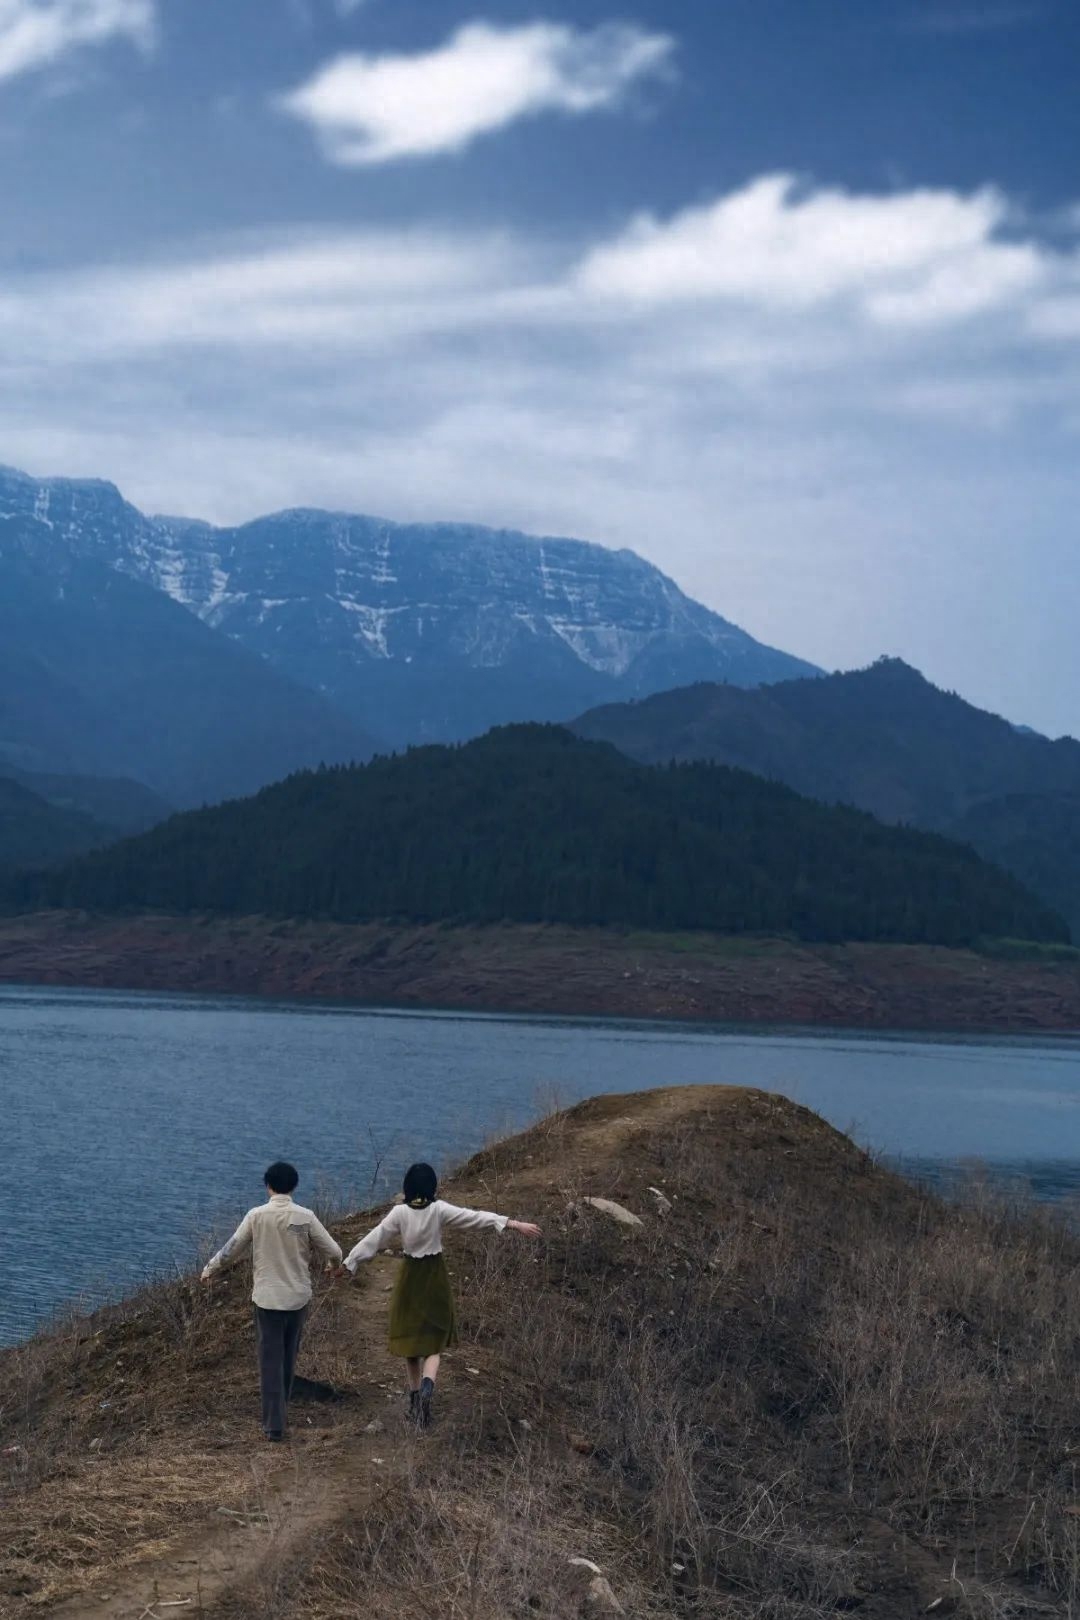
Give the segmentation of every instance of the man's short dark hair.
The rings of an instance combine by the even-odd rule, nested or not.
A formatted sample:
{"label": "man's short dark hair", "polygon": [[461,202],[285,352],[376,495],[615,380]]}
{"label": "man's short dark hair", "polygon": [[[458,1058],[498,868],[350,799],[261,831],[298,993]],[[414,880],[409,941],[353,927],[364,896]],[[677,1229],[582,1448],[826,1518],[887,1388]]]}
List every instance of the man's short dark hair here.
{"label": "man's short dark hair", "polygon": [[271,1192],[279,1194],[292,1194],[299,1182],[299,1174],[293,1165],[284,1161],[276,1161],[265,1171],[264,1182]]}

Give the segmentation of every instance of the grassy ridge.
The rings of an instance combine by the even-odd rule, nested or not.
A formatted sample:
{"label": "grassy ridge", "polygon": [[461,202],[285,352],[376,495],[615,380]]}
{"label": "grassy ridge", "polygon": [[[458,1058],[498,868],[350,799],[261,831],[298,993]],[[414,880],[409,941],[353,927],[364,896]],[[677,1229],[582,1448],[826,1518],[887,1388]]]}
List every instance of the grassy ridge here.
{"label": "grassy ridge", "polygon": [[[451,1248],[465,1347],[448,1358],[435,1433],[419,1442],[397,1423],[397,1370],[384,1350],[386,1295],[395,1261],[377,1260],[355,1289],[322,1284],[300,1371],[335,1383],[346,1397],[333,1408],[299,1408],[286,1468],[305,1518],[273,1494],[258,1441],[247,1277],[235,1272],[210,1296],[188,1277],[0,1356],[0,1615],[17,1620],[82,1592],[84,1613],[131,1616],[143,1606],[123,1584],[125,1562],[144,1569],[139,1595],[175,1594],[196,1562],[207,1572],[229,1533],[225,1574],[188,1611],[223,1620],[583,1620],[610,1612],[578,1599],[569,1558],[595,1559],[633,1620],[832,1620],[845,1613],[886,1620],[939,1612],[979,1620],[1068,1619],[1080,1599],[1076,1392],[1080,1377],[1080,1245],[1064,1219],[990,1197],[975,1184],[963,1205],[950,1206],[887,1173],[817,1117],[779,1097],[716,1086],[597,1098],[477,1155],[447,1189],[458,1202],[504,1208],[541,1221],[544,1245],[464,1238]],[[627,1230],[584,1202],[594,1195],[618,1200],[643,1223]],[[331,1225],[348,1244],[370,1221],[356,1214]]]}

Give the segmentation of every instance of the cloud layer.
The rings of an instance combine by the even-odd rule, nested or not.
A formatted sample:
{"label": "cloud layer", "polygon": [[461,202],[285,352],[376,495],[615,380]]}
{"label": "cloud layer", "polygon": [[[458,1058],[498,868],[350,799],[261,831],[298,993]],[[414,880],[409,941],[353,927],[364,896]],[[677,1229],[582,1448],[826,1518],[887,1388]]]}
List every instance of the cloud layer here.
{"label": "cloud layer", "polygon": [[52,63],[80,47],[100,45],[114,38],[126,38],[145,48],[152,37],[155,15],[155,0],[0,0],[0,81]]}
{"label": "cloud layer", "polygon": [[[837,368],[880,351],[939,354],[939,337],[965,347],[969,328],[977,325],[980,354],[1057,355],[1059,342],[1076,336],[1080,311],[1080,220],[1071,239],[1051,245],[1020,225],[1000,193],[918,189],[881,196],[807,187],[788,175],[767,175],[706,205],[662,219],[643,215],[606,241],[554,246],[511,234],[400,229],[289,235],[245,241],[191,259],[0,282],[0,332],[10,353],[59,351],[72,360],[196,350],[207,343],[257,352],[266,345],[326,343],[341,351],[501,330],[558,347],[560,335],[669,354],[671,368],[715,371],[781,364],[773,340],[781,337],[787,366],[799,368],[827,334]],[[695,333],[693,357],[681,353],[675,340],[684,332]]]}
{"label": "cloud layer", "polygon": [[460,29],[443,46],[423,54],[371,56],[356,53],[337,57],[302,85],[279,99],[279,107],[315,129],[331,162],[349,166],[366,166],[398,160],[461,152],[480,137],[546,111],[580,116],[616,105],[632,85],[662,70],[670,60],[674,44],[669,37],[626,25],[609,24],[588,32],[548,21],[507,29],[476,21]]}
{"label": "cloud layer", "polygon": [[1073,618],[1080,591],[1080,549],[1075,546],[1075,470],[1080,427],[1080,234],[1041,237],[995,192],[909,191],[872,197],[766,176],[700,207],[632,222],[603,239],[554,242],[525,235],[397,229],[240,240],[169,262],[0,278],[0,436],[5,458],[39,470],[114,476],[142,506],[236,520],[279,505],[322,504],[416,518],[457,517],[588,536],[638,549],[755,633],[828,665],[899,651],[972,697],[1052,729],[1074,726],[1080,657]]}

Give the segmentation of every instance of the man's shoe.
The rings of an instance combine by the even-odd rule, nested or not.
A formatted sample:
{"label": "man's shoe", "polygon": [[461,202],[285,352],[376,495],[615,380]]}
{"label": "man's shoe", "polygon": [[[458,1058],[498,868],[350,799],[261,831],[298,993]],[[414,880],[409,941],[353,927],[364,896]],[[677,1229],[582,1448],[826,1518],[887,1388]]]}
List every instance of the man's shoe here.
{"label": "man's shoe", "polygon": [[265,1437],[268,1442],[283,1442],[285,1434],[281,1431],[265,1431]]}

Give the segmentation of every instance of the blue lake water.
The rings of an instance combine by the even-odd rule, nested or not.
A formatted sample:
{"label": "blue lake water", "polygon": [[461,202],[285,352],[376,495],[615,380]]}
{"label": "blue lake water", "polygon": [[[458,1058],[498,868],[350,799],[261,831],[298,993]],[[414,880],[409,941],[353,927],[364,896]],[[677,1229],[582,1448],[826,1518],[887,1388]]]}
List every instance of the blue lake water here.
{"label": "blue lake water", "polygon": [[289,1157],[302,1169],[301,1197],[372,1198],[377,1159],[383,1162],[375,1192],[385,1195],[408,1161],[422,1156],[444,1165],[552,1105],[604,1091],[701,1082],[748,1084],[783,1092],[914,1171],[935,1176],[971,1158],[1029,1181],[1038,1196],[1063,1197],[1080,1191],[1080,1040],[1068,1038],[938,1038],[640,1023],[629,1021],[460,1015],[214,998],[0,987],[0,1139],[3,1161],[0,1232],[0,1342],[17,1338],[60,1307],[114,1295],[172,1264],[185,1266],[261,1194],[260,1172],[273,1157]]}

